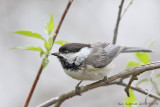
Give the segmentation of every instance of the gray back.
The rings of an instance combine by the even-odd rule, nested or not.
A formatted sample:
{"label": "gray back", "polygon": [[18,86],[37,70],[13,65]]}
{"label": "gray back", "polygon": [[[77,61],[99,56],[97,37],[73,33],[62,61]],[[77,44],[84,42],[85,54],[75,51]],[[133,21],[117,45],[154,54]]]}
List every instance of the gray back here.
{"label": "gray back", "polygon": [[100,68],[105,66],[109,64],[123,49],[124,48],[113,44],[107,43],[101,43],[99,42],[91,45],[92,49],[92,51],[90,55],[86,58],[86,64],[92,65],[92,66],[96,68]]}

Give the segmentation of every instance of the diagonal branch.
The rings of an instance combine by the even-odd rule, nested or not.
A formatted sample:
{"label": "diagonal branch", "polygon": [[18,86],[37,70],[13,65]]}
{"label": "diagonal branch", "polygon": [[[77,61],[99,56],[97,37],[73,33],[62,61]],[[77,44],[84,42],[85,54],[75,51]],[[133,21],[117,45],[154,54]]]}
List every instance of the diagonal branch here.
{"label": "diagonal branch", "polygon": [[118,31],[119,25],[121,18],[121,14],[124,2],[124,0],[121,0],[120,7],[119,5],[119,10],[117,19],[116,24],[114,31],[114,35],[112,43],[115,44],[117,39]]}
{"label": "diagonal branch", "polygon": [[[110,83],[114,81],[115,82],[115,80],[123,78],[123,79],[127,78],[132,75],[138,75],[146,71],[147,71],[160,68],[160,61],[156,62],[155,62],[148,64],[133,68],[131,68],[119,73],[108,78],[108,80]],[[72,97],[76,96],[75,90],[73,90],[67,93],[65,93],[55,98],[53,98],[50,100],[41,104],[38,106],[36,107],[44,107],[49,106],[54,104],[58,107],[66,100]],[[81,87],[80,92],[81,93],[83,93],[89,91],[89,90],[97,88],[101,86],[106,86],[106,84],[103,80],[99,80],[101,81],[98,81],[94,83]],[[138,88],[130,86],[132,87],[129,87],[139,92],[144,94],[148,94],[148,93]],[[154,98],[158,100],[160,100],[160,97],[156,96],[157,95],[150,94],[149,96]],[[121,86],[126,86],[128,85],[124,83],[120,81],[120,82],[115,83],[113,84],[123,85]]]}
{"label": "diagonal branch", "polygon": [[[138,87],[130,86],[130,88],[145,95],[149,94],[148,93],[148,91],[144,91],[144,90]],[[150,93],[149,96],[158,100],[160,100],[160,96],[156,95],[152,93]],[[121,82],[117,84],[125,87],[128,85],[126,83],[122,82]]]}
{"label": "diagonal branch", "polygon": [[[54,44],[56,38],[58,33],[59,33],[60,28],[65,17],[73,1],[74,0],[69,0],[69,1],[65,9],[63,14],[62,15],[56,30],[53,36],[53,44]],[[53,46],[54,45],[52,45],[52,46]]]}
{"label": "diagonal branch", "polygon": [[[42,72],[43,68],[42,64],[41,64],[35,79],[29,93],[25,103],[24,107],[28,107],[30,101],[36,86],[38,82],[40,76]],[[64,19],[73,1],[74,0],[69,0],[69,1],[63,13],[58,25],[55,32],[53,36],[53,41],[52,48],[55,41],[56,38],[61,26]],[[46,55],[45,57],[47,57]]]}

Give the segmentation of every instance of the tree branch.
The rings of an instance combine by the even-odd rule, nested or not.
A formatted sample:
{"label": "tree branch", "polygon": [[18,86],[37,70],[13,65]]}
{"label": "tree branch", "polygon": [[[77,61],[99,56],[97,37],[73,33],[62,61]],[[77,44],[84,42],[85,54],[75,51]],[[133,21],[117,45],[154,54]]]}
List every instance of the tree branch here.
{"label": "tree branch", "polygon": [[[145,95],[149,94],[148,93],[148,91],[144,91],[144,90],[138,87],[130,86],[130,88]],[[160,100],[160,96],[156,95],[152,93],[150,93],[149,96],[158,100]],[[121,82],[117,84],[125,87],[128,85],[126,83],[122,82]]]}
{"label": "tree branch", "polygon": [[[42,64],[41,64],[35,79],[29,93],[25,103],[24,107],[28,107],[30,101],[36,86],[38,82],[40,76],[43,69],[43,68]],[[53,43],[51,48],[52,48],[56,38],[61,26],[64,19],[73,1],[74,0],[69,0],[69,1],[63,13],[58,25],[55,32],[53,36]],[[47,57],[46,55],[45,57]]]}
{"label": "tree branch", "polygon": [[[160,61],[156,62],[155,62],[148,64],[133,68],[131,68],[119,73],[108,78],[108,80],[110,83],[115,82],[115,83],[112,84],[116,84],[124,86],[126,86],[128,85],[122,82],[121,81],[116,83],[115,81],[115,80],[123,78],[123,79],[127,78],[132,75],[138,75],[146,71],[147,71],[160,68]],[[42,104],[36,107],[46,107],[54,104],[58,107],[67,99],[72,98],[70,97],[76,96],[75,90],[73,90],[67,93],[65,93],[55,98],[53,98],[47,101]],[[108,86],[103,80],[99,80],[101,81],[98,81],[94,83],[81,87],[80,92],[81,93],[83,93],[89,91],[89,90],[97,88],[101,86]],[[131,86],[130,88],[131,88],[139,92],[147,95],[148,93],[144,91],[139,88]],[[160,97],[156,96],[157,95],[150,94],[149,96],[154,98],[158,100],[160,100]]]}
{"label": "tree branch", "polygon": [[[62,15],[56,30],[53,36],[53,44],[54,44],[56,38],[58,33],[59,33],[60,28],[65,17],[73,1],[74,0],[69,0],[69,1],[65,9],[63,14]],[[52,46],[53,46],[54,45],[52,45]]]}
{"label": "tree branch", "polygon": [[119,25],[121,18],[121,14],[124,2],[124,0],[121,0],[120,7],[119,5],[119,10],[117,18],[116,25],[114,31],[114,35],[112,43],[115,44],[117,39],[118,31]]}
{"label": "tree branch", "polygon": [[129,89],[131,85],[134,80],[138,80],[137,75],[132,75],[132,76],[126,88],[125,87],[125,92],[126,92],[128,97],[130,97],[129,93]]}

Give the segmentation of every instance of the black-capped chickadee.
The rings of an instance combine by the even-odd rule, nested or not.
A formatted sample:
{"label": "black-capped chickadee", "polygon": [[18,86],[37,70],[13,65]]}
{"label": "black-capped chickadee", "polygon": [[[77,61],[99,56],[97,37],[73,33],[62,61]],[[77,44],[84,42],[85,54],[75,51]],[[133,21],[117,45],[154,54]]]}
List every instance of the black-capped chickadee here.
{"label": "black-capped chickadee", "polygon": [[105,43],[97,42],[98,43],[91,44],[73,43],[71,43],[61,46],[58,53],[53,53],[51,54],[57,56],[66,74],[77,80],[81,80],[78,85],[76,87],[76,91],[78,95],[79,84],[83,81],[82,80],[98,80],[105,79],[105,82],[107,78],[106,78],[108,74],[112,67],[111,66],[111,62],[115,57],[119,55],[119,53],[138,52],[151,52],[151,50],[134,47],[128,47],[120,46],[113,44],[109,43]]}

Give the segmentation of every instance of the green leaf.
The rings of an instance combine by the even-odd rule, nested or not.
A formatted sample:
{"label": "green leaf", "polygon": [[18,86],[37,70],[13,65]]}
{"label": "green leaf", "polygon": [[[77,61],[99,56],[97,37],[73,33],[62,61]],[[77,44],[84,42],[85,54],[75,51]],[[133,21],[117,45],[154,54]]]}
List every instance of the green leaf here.
{"label": "green leaf", "polygon": [[71,3],[73,0],[70,0]]}
{"label": "green leaf", "polygon": [[48,41],[50,49],[51,48],[53,44],[53,37],[49,36]]}
{"label": "green leaf", "polygon": [[134,61],[129,61],[126,66],[126,69],[136,67],[136,66],[140,66],[142,64],[140,62]]}
{"label": "green leaf", "polygon": [[150,63],[150,58],[148,53],[140,52],[136,52],[138,53],[135,53],[137,57],[142,63],[146,64]]}
{"label": "green leaf", "polygon": [[39,33],[34,33],[30,31],[24,31],[23,30],[14,32],[15,33],[23,35],[30,37],[32,37],[40,39],[45,40],[42,35],[38,34]]}
{"label": "green leaf", "polygon": [[137,82],[136,85],[137,86],[138,86],[142,83],[146,82],[150,82],[149,81],[146,77],[145,79],[143,79]]}
{"label": "green leaf", "polygon": [[50,50],[50,46],[48,42],[46,40],[44,45],[47,50]]}
{"label": "green leaf", "polygon": [[40,57],[42,57],[44,53],[44,51],[41,51],[40,53]]}
{"label": "green leaf", "polygon": [[30,50],[37,51],[44,52],[42,48],[40,47],[33,46],[27,45],[23,45],[25,46],[18,46],[11,49],[17,49]]}
{"label": "green leaf", "polygon": [[55,41],[55,43],[61,45],[65,45],[69,43],[68,41]]}
{"label": "green leaf", "polygon": [[159,72],[156,76],[156,78],[160,78],[160,74]]}
{"label": "green leaf", "polygon": [[53,38],[50,36],[49,35],[48,42],[46,40],[44,45],[45,47],[48,51],[51,49],[53,42]]}
{"label": "green leaf", "polygon": [[46,33],[50,35],[53,31],[54,29],[54,24],[53,15],[51,13],[50,20],[50,21],[46,23],[45,27],[45,31],[48,32]]}
{"label": "green leaf", "polygon": [[138,106],[133,104],[136,103],[136,97],[133,90],[131,89],[129,89],[129,93],[130,97],[127,96],[125,100],[125,107],[136,107]]}
{"label": "green leaf", "polygon": [[49,59],[48,58],[44,58],[42,62],[43,68],[44,68],[48,65],[49,61]]}

